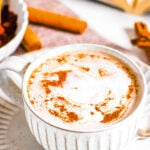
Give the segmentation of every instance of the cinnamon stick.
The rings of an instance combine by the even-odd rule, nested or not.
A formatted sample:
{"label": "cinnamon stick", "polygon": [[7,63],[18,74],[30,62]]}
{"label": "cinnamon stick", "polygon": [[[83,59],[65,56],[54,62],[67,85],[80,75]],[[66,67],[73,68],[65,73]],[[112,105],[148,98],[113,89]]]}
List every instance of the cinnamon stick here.
{"label": "cinnamon stick", "polygon": [[41,24],[52,27],[59,29],[60,29],[73,32],[76,33],[80,33],[80,34],[84,32],[87,27],[87,23],[84,21],[80,19],[71,17],[69,16],[63,15],[48,11],[36,8],[30,7],[28,7],[29,17],[29,21],[33,23]]}
{"label": "cinnamon stick", "polygon": [[148,30],[148,26],[142,22],[136,22],[134,27],[135,29],[136,34],[137,36],[136,38],[131,40],[131,43],[136,46],[140,48],[142,49],[140,50],[144,50],[146,54],[148,59],[150,60],[150,31]]}
{"label": "cinnamon stick", "polygon": [[135,25],[135,31],[138,37],[142,37],[140,36],[150,39],[150,34],[148,30],[148,26],[142,22],[136,22]]}
{"label": "cinnamon stick", "polygon": [[42,45],[38,37],[34,31],[28,26],[27,28],[23,39],[22,42],[23,47],[28,51],[33,51],[41,48],[42,46]]}
{"label": "cinnamon stick", "polygon": [[150,41],[146,41],[145,39],[145,41],[139,40],[137,42],[137,46],[141,48],[144,48],[149,47],[150,49]]}
{"label": "cinnamon stick", "polygon": [[133,44],[141,48],[150,47],[150,33],[148,29],[148,26],[142,22],[136,22],[135,25],[135,30],[137,37],[138,38],[134,39],[131,40],[132,44]]}

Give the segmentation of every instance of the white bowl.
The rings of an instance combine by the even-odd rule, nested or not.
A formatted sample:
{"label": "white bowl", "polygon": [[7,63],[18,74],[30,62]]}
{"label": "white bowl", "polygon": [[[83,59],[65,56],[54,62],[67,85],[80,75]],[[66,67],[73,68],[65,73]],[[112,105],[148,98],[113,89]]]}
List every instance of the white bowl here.
{"label": "white bowl", "polygon": [[9,3],[9,10],[15,13],[16,15],[17,13],[17,27],[15,35],[10,41],[1,48],[0,49],[0,61],[12,54],[17,48],[21,42],[23,38],[26,28],[28,24],[28,13],[26,3],[22,0],[10,0]]}

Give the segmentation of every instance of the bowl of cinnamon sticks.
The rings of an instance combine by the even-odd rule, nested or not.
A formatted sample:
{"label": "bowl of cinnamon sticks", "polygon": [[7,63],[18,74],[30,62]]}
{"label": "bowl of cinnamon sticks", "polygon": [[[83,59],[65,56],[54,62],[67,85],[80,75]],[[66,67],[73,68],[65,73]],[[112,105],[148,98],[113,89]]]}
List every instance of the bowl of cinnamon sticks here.
{"label": "bowl of cinnamon sticks", "polygon": [[12,54],[17,48],[20,44],[22,40],[28,24],[28,13],[26,3],[22,0],[0,0],[0,7],[1,5],[0,14],[0,61]]}

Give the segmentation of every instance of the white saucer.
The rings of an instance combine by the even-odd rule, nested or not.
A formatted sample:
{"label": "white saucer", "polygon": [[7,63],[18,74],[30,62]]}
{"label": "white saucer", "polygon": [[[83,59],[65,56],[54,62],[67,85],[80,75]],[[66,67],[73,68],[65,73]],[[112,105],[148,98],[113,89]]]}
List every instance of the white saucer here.
{"label": "white saucer", "polygon": [[[0,107],[3,105],[6,116],[5,118],[1,118],[1,114],[3,114],[3,112],[1,112],[1,108],[0,108],[0,150],[5,150],[3,149],[10,150],[34,150],[32,149],[39,150],[43,150],[40,145],[36,142],[34,138],[31,134],[26,123],[24,113],[22,109],[21,108],[23,108],[21,97],[21,93],[17,87],[12,81],[12,80],[17,81],[17,76],[16,75],[9,72],[9,76],[3,76],[3,74],[0,74]],[[144,114],[150,113],[150,67],[137,59],[135,60],[137,64],[141,69],[146,77],[148,90],[148,95],[146,99],[145,100],[146,109],[144,110]],[[137,140],[130,145],[128,147],[126,150],[139,150],[143,149],[145,150],[149,150],[150,144],[150,139],[146,140]],[[44,53],[48,50],[46,49],[44,50],[39,51],[31,53],[29,53],[18,57],[21,57],[31,62],[43,53]],[[5,120],[3,121],[7,120],[7,124],[6,122],[1,128],[1,121]],[[21,107],[16,107],[11,104],[19,105]],[[7,104],[4,100],[8,101]],[[1,136],[5,132],[4,136]],[[7,113],[7,112],[11,112],[12,113]]]}

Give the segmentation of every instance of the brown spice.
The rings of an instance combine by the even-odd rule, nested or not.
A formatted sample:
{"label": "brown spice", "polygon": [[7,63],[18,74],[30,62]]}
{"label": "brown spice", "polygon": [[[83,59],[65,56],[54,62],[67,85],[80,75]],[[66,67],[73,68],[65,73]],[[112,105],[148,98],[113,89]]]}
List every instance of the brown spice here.
{"label": "brown spice", "polygon": [[3,26],[0,26],[0,33],[1,35],[5,33],[5,30]]}
{"label": "brown spice", "polygon": [[137,37],[135,39],[131,39],[131,43],[136,46],[140,48],[145,51],[146,54],[149,60],[150,60],[150,53],[149,55],[150,51],[150,33],[148,29],[148,26],[142,22],[135,22],[135,27],[134,27]]}
{"label": "brown spice", "polygon": [[[100,106],[102,106],[102,107],[107,105],[107,102],[103,102]],[[106,100],[106,99],[105,98],[105,100]]]}
{"label": "brown spice", "polygon": [[45,88],[45,90],[46,94],[50,94],[51,92],[52,91],[48,88]]}
{"label": "brown spice", "polygon": [[123,115],[122,113],[121,115],[122,112],[125,108],[126,107],[122,105],[122,106],[117,108],[117,110],[112,112],[112,113],[105,114],[104,117],[104,119],[100,122],[104,123],[108,123],[113,121],[117,119]]}
{"label": "brown spice", "polygon": [[93,58],[97,55],[91,54],[90,53],[90,57]]}
{"label": "brown spice", "polygon": [[98,112],[104,113],[101,111],[101,106],[102,106],[104,105],[103,104],[107,104],[106,105],[103,106],[105,106],[108,104],[106,103],[101,104],[103,105],[100,104],[101,105],[96,104],[98,105],[95,105],[95,110]]}
{"label": "brown spice", "polygon": [[63,82],[66,80],[67,74],[68,73],[72,71],[70,70],[63,70],[65,71],[60,71],[51,73],[50,75],[52,76],[57,75],[58,76],[58,80],[50,80],[44,79],[46,80],[41,80],[42,83],[45,88],[48,88],[48,86],[61,87],[63,86]]}
{"label": "brown spice", "polygon": [[94,115],[94,112],[90,112],[91,115]]}
{"label": "brown spice", "polygon": [[101,77],[109,76],[110,74],[108,71],[102,68],[98,69],[98,72]]}
{"label": "brown spice", "polygon": [[56,98],[64,102],[68,102],[64,97],[60,96],[59,96]]}
{"label": "brown spice", "polygon": [[57,101],[61,102],[66,105],[69,105],[73,107],[77,107],[77,108],[81,106],[74,104],[69,101],[64,97],[60,96],[56,96],[58,97],[53,97],[49,100],[51,101],[54,101],[59,102]]}
{"label": "brown spice", "polygon": [[50,110],[49,108],[49,113],[55,116],[55,117],[59,117],[59,113],[57,111],[53,110]]}
{"label": "brown spice", "polygon": [[57,62],[61,63],[65,63],[66,61],[66,57],[65,56],[61,56],[57,58]]}
{"label": "brown spice", "polygon": [[86,57],[86,54],[82,53],[80,53],[79,55],[78,53],[78,58],[80,58],[81,59]]}
{"label": "brown spice", "polygon": [[134,86],[132,84],[128,86],[128,91],[126,97],[128,99],[132,98],[131,97],[131,93],[132,94],[134,90]]}
{"label": "brown spice", "polygon": [[78,121],[79,119],[78,115],[76,113],[72,112],[67,112],[68,120],[70,122]]}
{"label": "brown spice", "polygon": [[104,99],[107,101],[109,101],[115,99],[112,97],[108,97]]}
{"label": "brown spice", "polygon": [[90,68],[82,66],[80,68],[83,70],[88,72],[90,69]]}
{"label": "brown spice", "polygon": [[68,112],[64,110],[65,111],[59,112],[55,110],[49,110],[49,112],[51,115],[55,115],[54,116],[59,118],[65,122],[70,123],[78,121],[79,119],[78,115],[74,112]]}
{"label": "brown spice", "polygon": [[64,105],[60,105],[56,103],[54,105],[55,108],[59,108],[60,109],[60,113],[61,112],[67,111],[67,110]]}
{"label": "brown spice", "polygon": [[50,101],[47,99],[44,100],[45,104],[46,103]]}
{"label": "brown spice", "polygon": [[9,6],[7,5],[5,5],[2,10],[2,21],[0,27],[0,47],[1,47],[8,43],[15,35],[16,30],[17,26],[17,15],[14,13],[10,11],[9,10]]}
{"label": "brown spice", "polygon": [[30,100],[30,103],[33,104],[36,102],[34,100]]}
{"label": "brown spice", "polygon": [[75,107],[79,107],[71,103],[65,98],[61,96],[56,96],[58,97],[53,97],[48,101],[52,101],[50,102],[52,103],[54,108],[53,109],[49,109],[49,113],[52,115],[54,115],[54,116],[59,118],[65,122],[71,123],[72,122],[78,121],[80,119],[78,115],[76,115],[78,114],[74,112],[72,108],[72,110],[73,111],[69,111],[67,108],[67,106],[71,106],[73,108]]}

